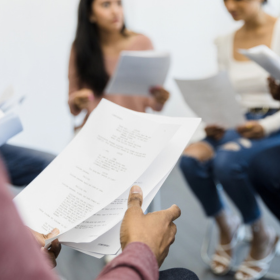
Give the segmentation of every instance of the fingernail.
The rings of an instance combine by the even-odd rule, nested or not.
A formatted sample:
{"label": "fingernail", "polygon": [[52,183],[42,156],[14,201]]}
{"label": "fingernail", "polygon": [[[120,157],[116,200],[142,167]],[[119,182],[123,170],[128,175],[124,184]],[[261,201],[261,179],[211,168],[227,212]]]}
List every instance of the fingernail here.
{"label": "fingernail", "polygon": [[142,194],[142,189],[138,186],[136,185],[131,188],[131,193],[134,194]]}
{"label": "fingernail", "polygon": [[51,233],[55,236],[59,234],[60,231],[56,228],[54,229],[53,229]]}
{"label": "fingernail", "polygon": [[92,96],[91,94],[89,97],[89,100],[93,100],[94,98],[93,94]]}

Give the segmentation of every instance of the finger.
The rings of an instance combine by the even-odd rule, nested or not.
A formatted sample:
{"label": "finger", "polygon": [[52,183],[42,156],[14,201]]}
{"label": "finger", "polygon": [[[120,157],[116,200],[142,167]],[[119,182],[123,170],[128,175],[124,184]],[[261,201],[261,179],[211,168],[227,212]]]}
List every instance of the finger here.
{"label": "finger", "polygon": [[[175,239],[175,235],[177,234],[177,226],[172,222],[170,226],[170,230],[172,239],[176,240]],[[174,242],[173,240],[172,244]]]}
{"label": "finger", "polygon": [[181,216],[181,212],[180,208],[176,205],[172,205],[169,209],[165,210],[164,211],[168,220],[171,222],[175,221],[177,219]]}
{"label": "finger", "polygon": [[150,89],[150,93],[155,93],[153,92],[159,91],[163,89],[161,86],[155,86],[151,88]]}
{"label": "finger", "polygon": [[57,258],[61,250],[61,245],[58,240],[59,239],[57,239],[53,241],[49,250],[50,253],[51,251],[54,255],[56,259]]}
{"label": "finger", "polygon": [[130,192],[128,200],[128,208],[133,207],[140,207],[142,206],[143,198],[143,194],[142,189],[138,186],[133,186],[130,191]]}
{"label": "finger", "polygon": [[54,237],[58,235],[60,231],[56,228],[54,228],[49,234],[45,235],[44,236],[45,239],[49,239]]}
{"label": "finger", "polygon": [[53,252],[51,252],[45,248],[42,247],[41,250],[42,253],[47,254],[45,255],[51,263],[52,267],[52,268],[56,267],[57,263],[56,264],[56,259]]}

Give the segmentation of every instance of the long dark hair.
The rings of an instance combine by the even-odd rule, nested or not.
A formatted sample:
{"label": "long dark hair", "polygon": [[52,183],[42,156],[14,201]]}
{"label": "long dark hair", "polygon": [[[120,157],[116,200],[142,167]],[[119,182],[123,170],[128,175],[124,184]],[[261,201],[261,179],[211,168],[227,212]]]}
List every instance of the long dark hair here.
{"label": "long dark hair", "polygon": [[[78,24],[76,33],[76,37],[74,43],[74,50],[76,54],[76,66],[79,80],[81,84],[85,84],[89,87],[94,91],[95,96],[101,96],[104,90],[109,79],[109,76],[105,68],[104,58],[101,47],[99,37],[97,24],[91,23],[89,19],[92,11],[92,4],[95,0],[80,0],[78,12]],[[124,34],[126,29],[124,25],[121,31],[122,34]]]}

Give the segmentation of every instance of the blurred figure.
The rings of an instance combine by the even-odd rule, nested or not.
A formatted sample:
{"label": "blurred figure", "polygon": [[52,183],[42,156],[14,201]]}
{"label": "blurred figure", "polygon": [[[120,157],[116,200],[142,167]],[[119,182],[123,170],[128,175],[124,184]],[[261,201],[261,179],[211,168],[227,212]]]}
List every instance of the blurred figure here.
{"label": "blurred figure", "polygon": [[98,104],[103,97],[119,105],[136,111],[143,112],[149,107],[156,111],[160,111],[169,97],[169,92],[156,85],[151,90],[152,97],[114,95],[108,96],[104,95],[104,90],[110,78],[114,72],[121,52],[125,50],[135,51],[152,50],[153,46],[149,38],[143,35],[129,30],[125,27],[122,1],[118,0],[81,0],[79,5],[78,24],[75,40],[72,47],[69,66],[69,105],[71,113],[75,116],[79,114],[82,110],[86,110],[87,114],[82,125],[86,122],[88,116]]}
{"label": "blurred figure", "polygon": [[[279,170],[280,166],[280,140],[277,146],[267,150],[263,151],[253,158],[252,163],[249,172],[251,180],[258,193],[261,197],[267,206],[280,222],[280,174]],[[280,101],[280,86],[273,78],[269,78],[269,83],[270,91],[274,99]],[[279,120],[278,124],[280,128],[280,115],[278,112],[279,116]]]}
{"label": "blurred figure", "polygon": [[10,179],[11,184],[15,186],[25,186],[32,182],[51,162],[56,157],[51,154],[31,149],[5,144],[0,147],[0,153],[6,165],[7,169]]}
{"label": "blurred figure", "polygon": [[220,275],[226,274],[231,268],[233,257],[233,250],[242,234],[241,221],[227,212],[216,187],[217,182],[221,183],[224,189],[242,214],[243,222],[251,227],[253,239],[249,255],[235,275],[236,280],[258,279],[266,273],[273,258],[276,246],[279,239],[276,235],[275,230],[267,228],[263,222],[261,212],[252,186],[248,174],[248,167],[254,155],[278,144],[280,140],[280,126],[277,122],[277,112],[280,105],[270,97],[267,86],[267,73],[261,68],[239,53],[238,49],[248,49],[262,44],[272,48],[280,56],[280,20],[265,13],[261,6],[268,1],[258,0],[224,0],[224,4],[235,21],[243,20],[244,24],[239,30],[217,39],[216,43],[218,51],[218,62],[220,70],[227,70],[232,83],[241,100],[241,105],[247,109],[246,117],[248,121],[236,129],[227,130],[214,125],[205,128],[207,136],[203,141],[193,144],[186,148],[180,164],[183,173],[189,185],[201,203],[206,215],[214,218],[219,230],[220,240],[211,265],[213,272]]}
{"label": "blurred figure", "polygon": [[[166,210],[144,215],[141,208],[143,200],[143,195],[142,190],[135,185],[131,190],[128,200],[128,209],[125,215],[121,228],[121,242],[123,253],[105,267],[97,279],[100,280],[108,280],[112,279],[117,280],[152,280],[156,279],[165,280],[198,280],[195,274],[185,269],[175,269],[159,272],[159,268],[168,254],[169,248],[174,241],[177,230],[174,222],[181,214],[180,209],[175,205]],[[43,248],[45,239],[55,236],[59,233],[55,228],[50,234],[45,235],[32,231],[31,232],[23,225],[10,196],[9,190],[5,187],[5,175],[0,161],[0,221],[1,225],[0,242],[1,249],[0,254],[0,263],[1,279],[10,280],[20,279],[25,280],[53,280],[58,278],[51,269],[56,265],[56,259],[60,252],[60,245],[57,240],[53,241],[50,248],[47,250]]]}

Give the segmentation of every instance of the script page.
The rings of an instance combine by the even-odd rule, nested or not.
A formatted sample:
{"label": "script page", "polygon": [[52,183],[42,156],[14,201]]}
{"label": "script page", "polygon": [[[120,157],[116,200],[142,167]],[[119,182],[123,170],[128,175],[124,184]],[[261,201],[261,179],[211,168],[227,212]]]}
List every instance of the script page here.
{"label": "script page", "polygon": [[[110,230],[94,241],[90,243],[62,243],[65,245],[75,249],[91,255],[92,253],[96,254],[107,255],[116,255],[119,250],[121,246],[120,243],[120,232],[121,222],[120,222]],[[143,201],[142,207],[144,213],[147,210],[150,204],[159,190],[169,174],[167,174],[155,187],[147,196]],[[126,204],[126,211],[127,207],[128,193],[124,196]]]}
{"label": "script page", "polygon": [[103,99],[99,105],[89,118],[85,126],[60,155],[24,190],[14,200],[23,219],[27,226],[39,232],[48,233],[54,228],[58,228],[62,234],[78,225],[108,205],[128,189],[144,172],[171,139],[178,129],[179,125],[163,124],[147,120],[134,113],[108,101]]}
{"label": "script page", "polygon": [[170,65],[170,55],[167,53],[160,53],[153,51],[141,51],[143,52],[135,51],[126,51],[122,53],[120,59],[115,72],[113,76],[109,82],[107,87],[105,91],[107,95],[108,94],[118,94],[139,95],[143,95],[147,96],[150,95],[150,89],[155,86],[162,86],[166,79]]}
{"label": "script page", "polygon": [[255,62],[267,71],[273,77],[278,80],[280,80],[280,57],[274,52],[271,49],[264,45],[261,45],[247,50],[243,49],[240,49],[239,52],[250,59],[251,60]]}
{"label": "script page", "polygon": [[222,72],[210,78],[199,80],[175,80],[187,104],[206,124],[213,125],[219,125],[225,128],[233,128],[244,123],[245,121],[244,112],[237,100],[237,96],[226,72]]}
{"label": "script page", "polygon": [[[144,198],[148,195],[167,174],[168,175],[178,160],[181,154],[195,132],[201,120],[197,118],[176,118],[153,115],[141,113],[135,113],[135,115],[140,115],[147,120],[156,121],[160,123],[173,124],[180,125],[180,127],[164,148],[141,176],[132,184],[138,184],[143,189]],[[121,220],[127,207],[126,203],[128,192],[127,192],[99,212],[77,226],[60,237],[60,242],[90,242],[96,239],[109,230]]]}

